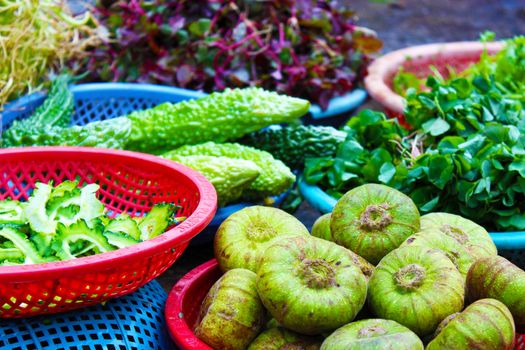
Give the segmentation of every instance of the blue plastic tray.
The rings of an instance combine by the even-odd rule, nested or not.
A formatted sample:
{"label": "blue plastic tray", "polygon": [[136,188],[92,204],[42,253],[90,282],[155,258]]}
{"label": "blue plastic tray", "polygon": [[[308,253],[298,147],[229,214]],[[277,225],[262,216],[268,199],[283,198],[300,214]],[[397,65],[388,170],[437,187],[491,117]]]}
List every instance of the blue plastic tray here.
{"label": "blue plastic tray", "polygon": [[158,282],[152,281],[133,293],[126,296],[108,301],[105,305],[98,305],[75,311],[53,315],[40,316],[26,319],[0,320],[0,349],[9,350],[47,350],[56,349],[79,350],[132,350],[151,349],[168,350],[174,347],[165,328],[164,308],[167,295]]}
{"label": "blue plastic tray", "polygon": [[[525,231],[519,231],[515,232],[491,232],[489,233],[495,244],[498,249],[499,254],[506,257],[519,266],[525,268]],[[305,199],[311,206],[323,213],[331,213],[337,201],[337,200],[328,194],[319,187],[315,185],[308,184],[302,177],[298,182],[299,191]]]}

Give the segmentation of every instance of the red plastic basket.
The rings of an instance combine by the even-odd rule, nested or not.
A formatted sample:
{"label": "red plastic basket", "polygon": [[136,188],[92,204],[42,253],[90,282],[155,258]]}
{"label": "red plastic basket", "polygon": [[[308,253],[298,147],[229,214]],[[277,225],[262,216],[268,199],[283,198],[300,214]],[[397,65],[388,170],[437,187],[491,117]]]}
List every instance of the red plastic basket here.
{"label": "red plastic basket", "polygon": [[489,54],[494,54],[501,50],[504,44],[500,42],[487,43],[475,42],[455,42],[451,43],[441,43],[415,46],[391,52],[375,60],[368,68],[368,74],[364,80],[365,86],[370,96],[384,107],[388,115],[404,120],[402,116],[406,100],[392,90],[392,80],[402,66],[406,72],[412,73],[421,78],[425,78],[432,72],[430,67],[434,66],[442,75],[447,76],[448,67],[454,68],[456,72],[461,72],[473,63],[478,61],[480,56],[485,48]]}
{"label": "red plastic basket", "polygon": [[[209,290],[222,274],[219,268],[217,261],[213,259],[195,268],[181,278],[169,293],[165,309],[165,317],[170,335],[174,342],[183,350],[214,350],[196,337],[193,331],[197,323],[201,304]],[[525,335],[516,335],[516,341],[515,350],[525,350]]]}
{"label": "red plastic basket", "polygon": [[101,186],[99,196],[111,214],[125,212],[135,215],[148,211],[154,203],[170,202],[182,205],[177,215],[189,217],[184,222],[154,239],[115,251],[72,260],[41,264],[0,267],[0,318],[10,318],[60,312],[100,303],[112,298],[131,293],[169,268],[182,253],[192,237],[199,233],[211,220],[216,210],[216,194],[212,185],[200,174],[182,165],[153,156],[133,152],[74,147],[38,147],[0,150],[0,198],[27,199],[37,181],[47,182],[52,180],[56,184],[66,180],[79,180],[85,183],[97,183]]}

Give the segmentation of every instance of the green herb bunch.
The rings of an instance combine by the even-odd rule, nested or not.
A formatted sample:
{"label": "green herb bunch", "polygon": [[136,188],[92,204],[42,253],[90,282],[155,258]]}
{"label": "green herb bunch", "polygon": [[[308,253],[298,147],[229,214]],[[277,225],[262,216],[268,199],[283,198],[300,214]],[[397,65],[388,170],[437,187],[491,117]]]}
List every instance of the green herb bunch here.
{"label": "green herb bunch", "polygon": [[517,37],[507,42],[507,47],[494,57],[484,54],[478,63],[470,68],[467,74],[447,80],[432,76],[427,79],[426,84],[429,90],[425,92],[408,91],[407,98],[406,120],[414,127],[412,131],[404,130],[393,120],[389,120],[380,112],[364,111],[350,120],[346,128],[349,137],[340,145],[336,158],[314,158],[307,161],[305,175],[307,182],[318,184],[332,195],[338,197],[351,188],[365,182],[377,182],[392,186],[410,195],[422,212],[439,211],[458,213],[492,229],[509,231],[525,229],[525,37]]}

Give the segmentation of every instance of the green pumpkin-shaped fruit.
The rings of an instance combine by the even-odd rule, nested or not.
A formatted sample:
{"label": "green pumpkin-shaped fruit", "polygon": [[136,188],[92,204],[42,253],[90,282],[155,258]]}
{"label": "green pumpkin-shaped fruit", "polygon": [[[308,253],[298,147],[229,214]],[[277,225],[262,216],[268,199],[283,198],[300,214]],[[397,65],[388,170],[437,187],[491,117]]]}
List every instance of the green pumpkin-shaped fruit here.
{"label": "green pumpkin-shaped fruit", "polygon": [[284,238],[272,244],[264,253],[257,275],[257,289],[264,305],[275,319],[283,326],[299,333],[311,335],[333,330],[351,321],[363,306],[366,296],[366,279],[360,268],[355,262],[353,254],[346,249],[335,244],[315,237],[305,237],[300,236]]}
{"label": "green pumpkin-shaped fruit", "polygon": [[262,206],[251,206],[243,209],[229,216],[220,226],[215,236],[214,245],[215,256],[222,270],[225,271],[235,268],[244,268],[256,272],[259,264],[259,258],[267,247],[276,239],[287,236],[310,236],[306,227],[298,220],[293,216],[280,209]]}
{"label": "green pumpkin-shaped fruit", "polygon": [[376,267],[369,281],[368,290],[368,300],[373,313],[380,317],[393,320],[407,327],[422,337],[431,334],[442,320],[452,313],[460,311],[463,307],[464,297],[464,279],[454,265],[441,250],[416,246],[406,246],[397,249],[386,255]]}
{"label": "green pumpkin-shaped fruit", "polygon": [[195,335],[215,349],[230,350],[244,350],[258,334],[265,324],[266,318],[266,312],[257,293],[256,284],[256,273],[245,269],[232,269],[225,273],[212,287],[205,298],[201,306],[199,321],[195,329]]}
{"label": "green pumpkin-shaped fruit", "polygon": [[481,299],[470,305],[462,312],[446,320],[446,324],[440,327],[440,331],[432,341],[426,346],[426,350],[510,350],[514,349],[514,343],[515,333],[514,322],[511,314],[507,307],[502,303],[494,299]]}
{"label": "green pumpkin-shaped fruit", "polygon": [[323,339],[320,337],[305,336],[281,327],[274,327],[276,328],[271,328],[261,333],[249,346],[247,350],[319,350]]}
{"label": "green pumpkin-shaped fruit", "polygon": [[331,213],[330,213],[320,216],[314,223],[311,232],[312,236],[316,237],[330,241],[333,241],[330,229],[330,223]]}
{"label": "green pumpkin-shaped fruit", "polygon": [[402,193],[385,185],[373,184],[366,184],[353,189],[345,194],[336,204],[332,213],[330,226],[333,239],[337,243],[353,251],[373,264],[377,264],[381,258],[404,242],[408,237],[419,230],[420,224],[420,216],[417,208],[411,199]]}
{"label": "green pumpkin-shaped fruit", "polygon": [[457,215],[446,213],[430,213],[421,217],[421,230],[432,229],[437,229],[456,240],[456,241],[465,246],[475,260],[485,256],[497,255],[497,251],[496,247],[487,231],[481,226],[472,221]]}
{"label": "green pumpkin-shaped fruit", "polygon": [[409,237],[401,246],[419,246],[438,249],[445,253],[447,256],[454,264],[462,275],[466,277],[470,267],[474,261],[467,249],[457,241],[438,230],[434,229],[426,229],[428,230],[421,231]]}
{"label": "green pumpkin-shaped fruit", "polygon": [[338,329],[322,342],[321,350],[424,350],[423,344],[416,334],[404,326],[392,320],[378,319],[368,319],[348,324]]}
{"label": "green pumpkin-shaped fruit", "polygon": [[484,298],[491,298],[496,299],[504,303],[509,309],[513,315],[518,331],[525,331],[525,271],[519,268],[503,257],[497,256],[491,256],[477,260],[471,267],[467,277],[467,295],[469,300],[473,301]]}

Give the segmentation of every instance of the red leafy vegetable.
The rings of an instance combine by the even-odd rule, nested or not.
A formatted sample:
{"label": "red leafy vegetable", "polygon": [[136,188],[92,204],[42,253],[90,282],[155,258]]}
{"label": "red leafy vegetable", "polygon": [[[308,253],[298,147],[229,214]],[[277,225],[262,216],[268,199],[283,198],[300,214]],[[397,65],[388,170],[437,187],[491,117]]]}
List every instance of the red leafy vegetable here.
{"label": "red leafy vegetable", "polygon": [[354,13],[336,2],[308,0],[231,1],[221,0],[211,1],[193,0],[169,1],[158,0],[148,1],[132,0],[128,1],[98,1],[95,11],[102,25],[106,27],[113,39],[95,49],[80,61],[73,63],[84,65],[91,73],[90,80],[151,82],[172,85],[209,92],[227,87],[258,86],[295,96],[305,98],[326,108],[330,98],[351,91],[363,75],[371,54],[381,49],[381,43],[369,29],[357,27],[354,23]]}

